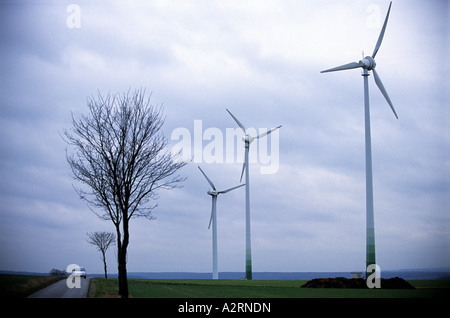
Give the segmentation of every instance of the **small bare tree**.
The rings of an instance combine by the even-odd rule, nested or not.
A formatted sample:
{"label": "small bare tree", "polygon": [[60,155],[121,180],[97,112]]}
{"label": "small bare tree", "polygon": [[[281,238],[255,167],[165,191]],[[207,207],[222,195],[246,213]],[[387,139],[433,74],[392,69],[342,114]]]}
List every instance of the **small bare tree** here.
{"label": "small bare tree", "polygon": [[80,181],[85,187],[76,189],[80,197],[88,202],[96,215],[105,220],[111,220],[116,228],[119,290],[121,297],[128,297],[128,287],[126,265],[129,240],[129,221],[135,217],[143,217],[153,220],[152,211],[156,206],[157,191],[163,189],[174,189],[184,178],[176,174],[186,163],[175,159],[167,148],[168,141],[161,131],[164,121],[162,117],[162,107],[156,107],[150,104],[150,98],[145,98],[145,91],[141,89],[131,93],[102,96],[99,92],[97,98],[92,97],[88,99],[89,115],[83,115],[77,120],[72,116],[72,129],[64,131],[66,142],[75,149],[74,154],[66,154],[74,179]]}
{"label": "small bare tree", "polygon": [[115,238],[115,234],[111,232],[94,232],[92,233],[87,233],[87,234],[89,238],[88,243],[89,243],[97,247],[97,248],[102,254],[102,258],[104,266],[105,278],[106,280],[107,278],[107,269],[106,256],[106,252],[110,245],[115,243],[116,239]]}

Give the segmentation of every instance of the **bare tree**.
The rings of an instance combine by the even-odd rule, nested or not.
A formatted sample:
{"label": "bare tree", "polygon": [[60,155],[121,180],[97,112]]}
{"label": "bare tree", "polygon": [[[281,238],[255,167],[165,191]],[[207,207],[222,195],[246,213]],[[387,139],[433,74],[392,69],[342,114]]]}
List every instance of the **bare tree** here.
{"label": "bare tree", "polygon": [[95,232],[91,233],[87,233],[87,234],[89,238],[88,243],[89,243],[97,247],[97,248],[102,254],[102,258],[104,266],[105,278],[106,280],[107,278],[107,269],[106,256],[106,252],[110,245],[115,243],[116,239],[114,233],[110,232]]}
{"label": "bare tree", "polygon": [[143,217],[153,220],[152,211],[157,205],[157,190],[177,188],[184,178],[176,174],[186,163],[175,159],[167,148],[168,141],[161,131],[164,121],[162,117],[162,106],[156,107],[150,104],[150,97],[145,98],[145,91],[141,89],[131,93],[108,95],[104,97],[99,93],[97,98],[92,97],[88,98],[89,114],[81,116],[77,121],[72,114],[72,129],[64,131],[66,142],[75,149],[73,154],[65,153],[74,178],[85,186],[76,189],[80,197],[88,202],[94,213],[102,219],[112,221],[116,229],[119,284],[119,294],[123,297],[128,297],[128,288],[126,264],[129,239],[129,221],[135,217]]}

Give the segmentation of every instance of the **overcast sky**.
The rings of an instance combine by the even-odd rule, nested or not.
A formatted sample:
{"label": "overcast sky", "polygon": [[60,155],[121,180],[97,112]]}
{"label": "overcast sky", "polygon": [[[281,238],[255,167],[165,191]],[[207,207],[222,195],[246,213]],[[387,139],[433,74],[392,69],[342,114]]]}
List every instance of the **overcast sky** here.
{"label": "overcast sky", "polygon": [[[363,84],[360,69],[321,74],[322,70],[361,59],[362,50],[369,56],[374,48],[389,4],[388,0],[354,1],[165,1],[76,1],[77,6],[69,6],[74,1],[1,1],[0,8],[0,181],[0,269],[47,272],[53,268],[64,269],[71,263],[84,265],[90,273],[102,273],[101,254],[86,242],[88,231],[115,231],[111,222],[100,220],[75,193],[65,156],[66,145],[60,135],[71,126],[71,117],[87,112],[86,98],[97,93],[120,93],[141,88],[152,94],[153,105],[164,105],[166,120],[164,131],[168,140],[177,128],[186,128],[195,139],[195,121],[201,120],[201,134],[210,127],[222,131],[224,140],[227,128],[237,128],[225,108],[233,112],[244,125],[258,129],[284,126],[266,142],[278,142],[279,169],[273,174],[261,174],[262,162],[252,163],[250,168],[253,271],[363,271],[365,264],[365,182]],[[376,58],[378,72],[399,116],[397,120],[370,76],[369,81],[372,133],[376,249],[380,270],[450,266],[449,162],[449,10],[447,1],[417,1],[395,0],[393,4],[384,39]],[[206,194],[209,186],[197,168],[199,164],[220,189],[239,184],[241,162],[203,162],[190,163],[179,172],[187,178],[182,188],[160,193],[159,207],[153,212],[157,220],[132,219],[127,271],[163,272],[168,271],[210,272],[212,268],[211,232],[208,227],[212,199]],[[218,235],[219,271],[245,271],[245,190],[241,188],[218,197]],[[109,272],[117,272],[115,249],[108,250]],[[200,152],[211,142],[204,140]]]}

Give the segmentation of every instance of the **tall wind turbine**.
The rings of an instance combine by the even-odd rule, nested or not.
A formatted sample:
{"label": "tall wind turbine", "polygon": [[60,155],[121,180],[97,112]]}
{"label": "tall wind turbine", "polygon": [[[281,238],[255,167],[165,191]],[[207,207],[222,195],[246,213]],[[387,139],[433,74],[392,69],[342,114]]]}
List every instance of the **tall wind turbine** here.
{"label": "tall wind turbine", "polygon": [[212,188],[212,189],[207,192],[212,198],[212,206],[210,220],[208,228],[209,230],[212,222],[213,228],[212,232],[213,244],[213,279],[218,279],[218,265],[217,244],[217,228],[216,211],[216,207],[217,197],[219,194],[223,194],[233,190],[240,187],[244,186],[244,184],[239,185],[225,190],[217,190],[212,182],[207,176],[202,169],[198,166],[199,169],[206,179]]}
{"label": "tall wind turbine", "polygon": [[362,74],[364,85],[364,98],[365,120],[365,149],[366,171],[366,276],[371,273],[367,273],[367,267],[372,264],[376,264],[375,253],[375,242],[374,219],[373,193],[372,170],[371,146],[370,123],[369,100],[368,80],[369,70],[373,72],[375,82],[391,108],[396,118],[399,119],[391,101],[384,87],[378,74],[375,69],[376,64],[374,59],[379,49],[383,39],[392,3],[391,2],[379,37],[374,49],[372,56],[367,56],[358,62],[354,62],[326,70],[322,71],[321,73],[352,69],[361,67],[363,70]]}
{"label": "tall wind turbine", "polygon": [[227,111],[243,131],[245,136],[243,138],[245,145],[245,157],[241,174],[241,182],[245,170],[246,182],[245,180],[246,190],[246,274],[245,278],[248,280],[252,280],[252,265],[251,248],[250,213],[250,201],[249,178],[249,148],[251,143],[255,140],[263,137],[280,128],[281,125],[277,127],[263,133],[255,137],[250,136],[241,122],[227,109]]}

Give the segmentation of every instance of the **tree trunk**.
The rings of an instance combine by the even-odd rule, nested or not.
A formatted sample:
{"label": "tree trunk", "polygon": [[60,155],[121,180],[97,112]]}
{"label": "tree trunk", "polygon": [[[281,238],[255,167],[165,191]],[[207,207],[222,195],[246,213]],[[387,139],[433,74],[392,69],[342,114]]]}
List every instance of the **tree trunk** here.
{"label": "tree trunk", "polygon": [[125,216],[123,223],[123,239],[124,240],[120,241],[120,234],[118,231],[118,273],[119,289],[119,293],[122,298],[128,298],[128,290],[127,271],[126,267],[127,257],[127,248],[129,241],[128,221]]}
{"label": "tree trunk", "polygon": [[107,267],[106,258],[106,254],[105,256],[106,252],[104,251],[102,251],[103,261],[104,265],[105,279],[107,279]]}
{"label": "tree trunk", "polygon": [[126,259],[126,249],[122,249],[119,253],[118,260],[118,273],[119,289],[119,293],[122,298],[128,298],[128,285],[127,280]]}

